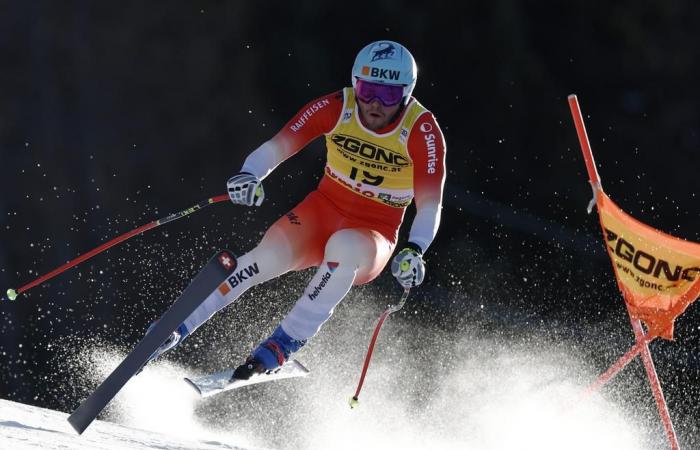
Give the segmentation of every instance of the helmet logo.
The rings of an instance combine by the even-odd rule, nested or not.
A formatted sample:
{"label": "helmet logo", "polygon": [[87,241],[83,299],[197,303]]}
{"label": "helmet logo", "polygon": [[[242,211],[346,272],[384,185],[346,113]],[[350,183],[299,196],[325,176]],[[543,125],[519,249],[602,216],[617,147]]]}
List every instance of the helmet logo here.
{"label": "helmet logo", "polygon": [[375,67],[363,66],[361,71],[362,75],[377,78],[379,78],[391,81],[399,81],[401,74],[399,70],[382,69]]}
{"label": "helmet logo", "polygon": [[396,49],[394,45],[390,43],[383,42],[379,44],[375,48],[383,46],[385,47],[371,50],[373,54],[372,57],[371,62],[378,60],[389,59],[393,59],[396,52]]}

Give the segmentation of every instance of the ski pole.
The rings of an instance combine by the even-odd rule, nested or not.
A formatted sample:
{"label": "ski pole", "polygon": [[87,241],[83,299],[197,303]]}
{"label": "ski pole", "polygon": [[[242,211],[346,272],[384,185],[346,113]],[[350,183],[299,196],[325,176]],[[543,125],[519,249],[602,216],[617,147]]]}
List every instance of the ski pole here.
{"label": "ski pole", "polygon": [[389,315],[402,309],[410,292],[410,288],[405,288],[399,302],[395,305],[389,306],[380,316],[371,339],[365,359],[359,382],[354,396],[349,399],[350,408],[354,408],[359,405],[359,395],[363,385],[379,332],[384,322]]}
{"label": "ski pole", "polygon": [[164,218],[150,222],[115,238],[80,256],[68,262],[46,274],[17,289],[7,289],[7,296],[10,300],[14,300],[22,293],[54,277],[96,255],[134,236],[191,214],[211,204],[224,201],[229,199],[229,195],[221,195],[210,198],[182,211],[170,215]]}

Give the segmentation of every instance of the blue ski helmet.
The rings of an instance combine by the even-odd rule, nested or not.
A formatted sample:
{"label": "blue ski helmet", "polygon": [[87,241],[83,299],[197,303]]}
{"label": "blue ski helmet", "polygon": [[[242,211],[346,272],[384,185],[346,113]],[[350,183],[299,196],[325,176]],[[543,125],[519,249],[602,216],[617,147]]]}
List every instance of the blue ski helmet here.
{"label": "blue ski helmet", "polygon": [[410,52],[402,45],[393,41],[375,41],[364,47],[357,55],[352,70],[352,84],[354,89],[358,78],[375,83],[403,85],[403,103],[407,103],[417,81],[417,67],[414,59]]}

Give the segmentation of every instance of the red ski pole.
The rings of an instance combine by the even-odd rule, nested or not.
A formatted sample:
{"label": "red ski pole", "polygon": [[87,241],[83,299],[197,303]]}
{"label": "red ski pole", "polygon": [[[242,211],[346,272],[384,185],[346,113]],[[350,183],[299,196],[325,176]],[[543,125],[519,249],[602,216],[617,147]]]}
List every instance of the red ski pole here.
{"label": "red ski pole", "polygon": [[17,289],[7,289],[7,296],[10,300],[14,300],[22,293],[54,277],[96,255],[134,236],[191,214],[211,204],[230,199],[228,195],[222,195],[210,198],[182,211],[172,214],[164,218],[151,222],[117,237],[78,257],[72,260],[44,275]]}
{"label": "red ski pole", "polygon": [[405,288],[400,300],[397,304],[389,307],[384,311],[380,317],[371,339],[364,363],[359,382],[354,396],[349,399],[350,408],[355,408],[359,403],[359,397],[373,352],[376,341],[380,330],[384,322],[389,315],[402,309],[410,292],[410,288]]}

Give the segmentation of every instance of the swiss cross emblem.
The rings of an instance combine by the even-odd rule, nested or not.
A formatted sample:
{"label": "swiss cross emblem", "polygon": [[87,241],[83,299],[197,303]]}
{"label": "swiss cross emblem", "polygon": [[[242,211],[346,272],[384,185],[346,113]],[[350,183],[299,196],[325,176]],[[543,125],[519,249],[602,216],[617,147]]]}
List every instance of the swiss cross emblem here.
{"label": "swiss cross emblem", "polygon": [[229,270],[234,266],[232,258],[227,254],[223,253],[218,257],[221,264],[228,270]]}

